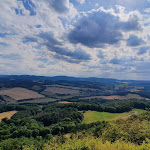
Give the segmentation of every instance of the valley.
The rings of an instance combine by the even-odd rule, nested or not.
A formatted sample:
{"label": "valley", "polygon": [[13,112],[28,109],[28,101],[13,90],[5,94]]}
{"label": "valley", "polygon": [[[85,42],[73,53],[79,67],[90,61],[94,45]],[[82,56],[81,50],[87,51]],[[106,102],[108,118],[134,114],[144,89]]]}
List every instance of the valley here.
{"label": "valley", "polygon": [[[87,138],[92,139],[91,143],[98,149],[97,140],[100,142],[103,141],[102,147],[106,149],[108,142],[110,147],[117,147],[121,142],[128,150],[131,147],[139,149],[145,146],[143,143],[146,142],[146,147],[149,147],[150,143],[146,140],[150,138],[149,129],[150,131],[150,100],[149,102],[150,94],[150,82],[140,81],[121,81],[113,79],[103,79],[99,78],[95,79],[78,78],[62,77],[24,76],[1,76],[0,81],[0,149],[4,150],[27,149],[43,150],[52,149],[56,150],[62,148],[68,150],[67,147],[80,150],[85,148],[90,150],[91,146],[86,142]],[[74,141],[77,145],[73,145]]]}

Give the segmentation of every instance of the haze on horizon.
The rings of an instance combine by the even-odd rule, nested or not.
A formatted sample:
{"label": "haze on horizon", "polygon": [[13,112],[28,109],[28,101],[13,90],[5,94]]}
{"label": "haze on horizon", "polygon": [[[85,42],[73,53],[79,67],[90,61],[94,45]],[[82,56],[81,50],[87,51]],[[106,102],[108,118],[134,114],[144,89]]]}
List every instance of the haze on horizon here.
{"label": "haze on horizon", "polygon": [[79,77],[91,77],[125,79],[142,80],[150,80],[150,0],[0,0],[0,74],[13,74],[17,75],[22,74],[52,76],[56,76],[61,75]]}

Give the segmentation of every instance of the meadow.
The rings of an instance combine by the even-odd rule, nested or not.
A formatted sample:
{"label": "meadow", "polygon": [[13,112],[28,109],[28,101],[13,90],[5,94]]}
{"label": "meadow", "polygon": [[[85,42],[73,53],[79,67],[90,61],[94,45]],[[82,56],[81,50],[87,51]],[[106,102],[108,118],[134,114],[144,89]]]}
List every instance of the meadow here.
{"label": "meadow", "polygon": [[82,123],[90,123],[98,121],[104,121],[102,120],[110,121],[119,119],[123,119],[127,118],[132,115],[135,114],[139,114],[147,111],[140,109],[133,109],[133,110],[129,112],[119,113],[112,113],[104,112],[90,111],[90,110],[85,112],[83,115],[84,115],[84,119]]}

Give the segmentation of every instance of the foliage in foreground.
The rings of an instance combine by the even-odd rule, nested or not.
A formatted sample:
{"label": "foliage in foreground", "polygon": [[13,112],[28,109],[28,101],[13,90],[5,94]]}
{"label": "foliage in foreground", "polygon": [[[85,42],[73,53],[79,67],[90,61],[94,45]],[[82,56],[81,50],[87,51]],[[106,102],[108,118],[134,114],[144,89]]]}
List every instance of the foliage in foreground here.
{"label": "foliage in foreground", "polygon": [[[101,150],[105,149],[112,150],[125,150],[129,149],[138,150],[146,150],[150,149],[150,112],[145,113],[138,115],[139,116],[134,115],[126,120],[120,120],[108,122],[106,121],[96,122],[88,124],[82,124],[83,116],[77,109],[69,105],[65,106],[65,105],[52,104],[41,108],[39,106],[33,105],[19,106],[15,105],[2,107],[3,110],[15,108],[24,110],[18,111],[10,120],[4,118],[0,124],[0,150],[50,150],[60,149],[63,150]],[[65,139],[64,135],[70,133],[73,135],[68,139]]]}
{"label": "foliage in foreground", "polygon": [[43,147],[43,150],[149,150],[150,148],[150,142],[148,139],[147,141],[142,143],[141,145],[137,145],[129,142],[121,141],[117,141],[113,143],[112,143],[108,141],[104,141],[100,138],[96,138],[92,136],[88,136],[78,135],[79,136],[74,136],[71,140],[71,138],[65,141],[64,143],[59,141],[60,140],[54,140],[51,142],[47,144]]}
{"label": "foliage in foreground", "polygon": [[55,137],[50,141],[45,144],[44,143],[46,142],[40,139],[37,140],[25,138],[15,139],[9,139],[2,142],[0,146],[0,150],[149,150],[150,148],[150,140],[148,139],[147,139],[140,145],[129,142],[121,141],[123,140],[118,140],[114,142],[113,143],[109,141],[105,141],[101,138],[97,138],[93,136],[89,135],[85,135],[82,133],[78,133],[77,135],[73,135],[71,138],[67,139],[65,139],[61,136],[57,137],[58,136]]}

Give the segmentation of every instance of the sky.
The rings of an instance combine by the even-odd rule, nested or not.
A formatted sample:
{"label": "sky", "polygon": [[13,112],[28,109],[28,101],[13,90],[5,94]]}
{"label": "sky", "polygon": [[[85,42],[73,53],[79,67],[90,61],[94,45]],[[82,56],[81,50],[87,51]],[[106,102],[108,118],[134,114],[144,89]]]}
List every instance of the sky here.
{"label": "sky", "polygon": [[0,74],[3,75],[33,75],[56,76],[61,75],[79,77],[91,77],[108,78],[140,80],[150,80],[150,4],[150,0],[0,0]]}

